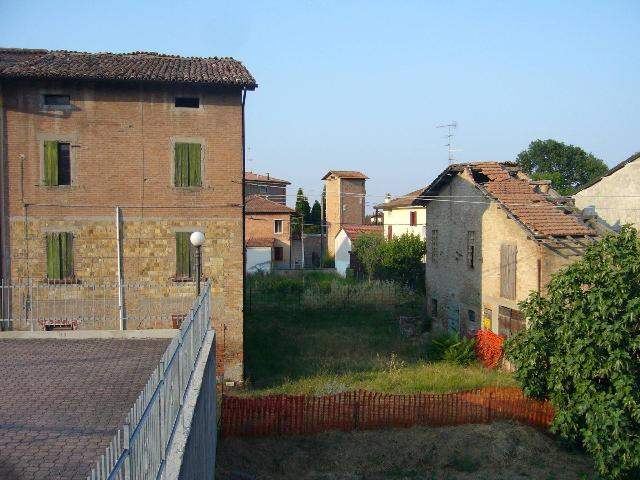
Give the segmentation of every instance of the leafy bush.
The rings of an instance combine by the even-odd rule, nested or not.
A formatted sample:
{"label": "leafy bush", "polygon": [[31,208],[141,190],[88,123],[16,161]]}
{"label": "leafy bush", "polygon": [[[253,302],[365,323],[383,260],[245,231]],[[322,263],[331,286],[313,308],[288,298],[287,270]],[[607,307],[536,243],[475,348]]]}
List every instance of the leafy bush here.
{"label": "leafy bush", "polygon": [[378,274],[382,264],[382,247],[385,242],[383,236],[375,233],[361,235],[353,241],[352,249],[366,273],[370,283],[376,274]]}
{"label": "leafy bush", "polygon": [[443,333],[432,338],[427,347],[427,356],[429,361],[445,361],[461,365],[468,365],[475,361],[475,339],[459,339],[456,334]]}
{"label": "leafy bush", "polygon": [[426,246],[424,241],[416,234],[405,233],[403,235],[394,237],[390,240],[383,242],[381,250],[381,260],[385,278],[396,281],[416,287],[424,287],[423,267],[422,260],[425,254]]}
{"label": "leafy bush", "polygon": [[515,375],[526,395],[549,399],[554,408],[555,414],[552,430],[567,439],[580,442],[593,457],[601,475],[611,478],[621,478],[640,474],[640,245],[636,230],[625,225],[617,236],[610,235],[588,248],[583,258],[555,275],[549,285],[546,299],[534,292],[521,306],[530,327],[505,343],[505,354],[516,368]]}

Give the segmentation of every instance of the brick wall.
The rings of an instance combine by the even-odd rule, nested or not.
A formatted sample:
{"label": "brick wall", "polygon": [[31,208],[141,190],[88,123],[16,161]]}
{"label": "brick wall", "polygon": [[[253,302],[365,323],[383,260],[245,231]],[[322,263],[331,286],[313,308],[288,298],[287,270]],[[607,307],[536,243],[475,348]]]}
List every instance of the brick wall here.
{"label": "brick wall", "polygon": [[[282,213],[276,214],[267,213],[255,214],[246,214],[245,239],[256,238],[270,238],[274,239],[274,247],[279,247],[283,248],[283,261],[274,262],[275,267],[280,266],[288,268],[290,264],[291,226],[291,215]],[[282,233],[276,235],[274,221],[276,220],[282,220],[283,224]]]}
{"label": "brick wall", "polygon": [[[255,180],[246,181],[245,190],[245,196],[254,195],[259,195],[267,198],[276,203],[286,205],[286,185],[276,185],[268,183],[262,183]],[[266,193],[261,190],[261,186],[266,188]]]}
{"label": "brick wall", "polygon": [[329,256],[335,256],[335,238],[339,231],[342,225],[361,225],[365,223],[365,197],[366,193],[365,184],[365,180],[359,179],[351,179],[331,176],[325,180],[327,200],[326,201],[326,223],[328,224],[327,237],[327,252]]}
{"label": "brick wall", "polygon": [[[243,284],[242,199],[242,111],[240,91],[202,87],[156,86],[143,84],[35,81],[3,81],[4,123],[7,141],[4,148],[8,182],[7,199],[10,231],[4,253],[9,257],[11,279],[29,278],[39,282],[44,276],[45,236],[46,231],[72,231],[74,235],[74,264],[80,281],[116,277],[115,205],[123,208],[123,226],[124,272],[126,280],[167,281],[175,272],[175,232],[202,229],[207,237],[203,254],[204,273],[212,277],[214,288],[214,325],[218,331],[217,340],[226,342],[225,363],[227,379],[240,380],[242,373],[242,298]],[[43,185],[43,140],[57,140],[71,142],[72,186],[49,187]],[[173,185],[174,142],[195,141],[202,145],[202,187],[180,188]],[[66,110],[46,110],[41,103],[44,93],[70,94],[72,107]],[[200,96],[200,109],[174,108],[174,96]]]}

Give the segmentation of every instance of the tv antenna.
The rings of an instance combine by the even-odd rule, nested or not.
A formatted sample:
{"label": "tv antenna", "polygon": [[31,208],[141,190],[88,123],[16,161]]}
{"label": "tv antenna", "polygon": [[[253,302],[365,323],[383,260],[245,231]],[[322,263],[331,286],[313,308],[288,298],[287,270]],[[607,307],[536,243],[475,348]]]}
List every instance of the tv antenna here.
{"label": "tv antenna", "polygon": [[444,137],[447,138],[447,144],[443,145],[448,148],[448,161],[450,165],[454,160],[453,156],[453,152],[462,151],[462,149],[456,149],[452,147],[452,138],[456,135],[452,132],[459,126],[455,120],[448,124],[438,125],[437,124],[436,128],[447,128],[447,135]]}

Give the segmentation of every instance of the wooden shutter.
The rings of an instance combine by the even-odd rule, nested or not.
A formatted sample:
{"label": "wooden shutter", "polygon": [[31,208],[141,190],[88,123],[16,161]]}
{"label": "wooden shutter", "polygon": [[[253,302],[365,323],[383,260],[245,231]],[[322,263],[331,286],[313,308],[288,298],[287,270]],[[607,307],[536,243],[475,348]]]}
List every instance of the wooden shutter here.
{"label": "wooden shutter", "polygon": [[59,233],[60,247],[60,266],[61,278],[65,279],[73,277],[73,235],[70,233]]}
{"label": "wooden shutter", "polygon": [[188,145],[189,165],[189,171],[188,186],[201,186],[201,144],[193,143]]}
{"label": "wooden shutter", "polygon": [[174,178],[175,186],[182,187],[188,186],[189,178],[189,144],[183,143],[175,143],[175,156],[174,160],[175,166]]}
{"label": "wooden shutter", "polygon": [[47,247],[47,278],[49,279],[56,280],[61,278],[60,245],[60,234],[56,233],[51,233],[46,235]]}
{"label": "wooden shutter", "polygon": [[44,141],[44,183],[48,186],[54,186],[58,185],[58,141]]}
{"label": "wooden shutter", "polygon": [[505,337],[509,337],[511,332],[511,309],[507,308],[508,307],[499,306],[498,315],[498,331],[499,335]]}
{"label": "wooden shutter", "polygon": [[517,247],[514,245],[502,244],[501,248],[500,275],[500,294],[502,298],[515,299],[516,297],[516,276],[517,266],[516,262],[517,256]]}
{"label": "wooden shutter", "polygon": [[393,230],[391,225],[389,225],[387,231],[388,240],[391,240],[393,237]]}
{"label": "wooden shutter", "polygon": [[176,278],[191,278],[191,254],[189,246],[190,245],[189,236],[189,232],[176,232]]}

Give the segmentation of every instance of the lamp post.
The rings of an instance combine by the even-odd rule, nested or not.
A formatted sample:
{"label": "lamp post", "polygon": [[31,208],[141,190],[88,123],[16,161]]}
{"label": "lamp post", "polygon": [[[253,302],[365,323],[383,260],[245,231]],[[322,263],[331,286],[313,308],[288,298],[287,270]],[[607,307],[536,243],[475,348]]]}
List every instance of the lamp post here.
{"label": "lamp post", "polygon": [[201,248],[205,240],[205,237],[203,233],[199,231],[194,231],[190,236],[190,242],[196,249],[195,261],[196,265],[196,293],[198,297],[200,294],[201,268]]}

